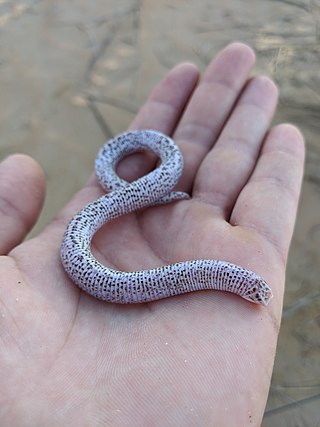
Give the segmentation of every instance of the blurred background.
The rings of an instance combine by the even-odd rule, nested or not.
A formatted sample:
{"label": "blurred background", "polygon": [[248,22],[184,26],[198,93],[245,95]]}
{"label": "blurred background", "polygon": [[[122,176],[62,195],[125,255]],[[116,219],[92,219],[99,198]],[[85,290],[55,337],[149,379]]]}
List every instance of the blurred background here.
{"label": "blurred background", "polygon": [[0,0],[0,159],[14,152],[28,153],[40,162],[46,173],[48,188],[46,204],[36,230],[40,230],[88,178],[98,149],[106,139],[126,129],[150,90],[166,71],[180,61],[193,61],[202,71],[217,52],[231,41],[239,40],[250,44],[257,53],[256,73],[269,74],[276,82],[281,90],[280,104],[274,122],[292,122],[301,128],[307,142],[306,168],[301,203],[289,260],[283,318],[270,394],[262,427],[320,427],[320,130],[320,0],[196,0],[28,0]]}

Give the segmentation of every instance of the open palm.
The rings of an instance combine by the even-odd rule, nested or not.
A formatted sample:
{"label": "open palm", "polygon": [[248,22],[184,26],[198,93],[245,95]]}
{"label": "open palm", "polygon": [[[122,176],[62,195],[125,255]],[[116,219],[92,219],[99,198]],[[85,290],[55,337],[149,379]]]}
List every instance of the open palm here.
{"label": "open palm", "polygon": [[[43,201],[44,181],[40,167],[28,156],[14,155],[0,164],[0,291],[0,376],[1,380],[0,411],[1,426],[201,426],[260,426],[269,386],[281,313],[286,262],[297,206],[303,166],[304,146],[300,133],[291,125],[280,125],[269,130],[277,99],[277,88],[267,77],[247,78],[255,60],[251,49],[237,42],[223,50],[210,65],[200,81],[194,65],[183,64],[171,70],[154,90],[134,121],[131,128],[152,128],[173,136],[184,156],[185,167],[178,189],[189,192],[192,198],[128,215],[104,226],[95,237],[92,247],[96,257],[105,264],[124,270],[144,269],[179,261],[204,258],[223,259],[253,270],[265,278],[273,290],[274,298],[267,308],[253,305],[234,295],[212,291],[197,292],[151,303],[131,306],[120,306],[98,301],[82,292],[67,277],[59,260],[59,249],[66,224],[79,209],[103,193],[96,180],[92,177],[88,183],[40,234],[33,239],[20,243],[39,215]],[[147,172],[155,161],[144,154],[134,154],[119,164],[119,174],[130,181]]]}

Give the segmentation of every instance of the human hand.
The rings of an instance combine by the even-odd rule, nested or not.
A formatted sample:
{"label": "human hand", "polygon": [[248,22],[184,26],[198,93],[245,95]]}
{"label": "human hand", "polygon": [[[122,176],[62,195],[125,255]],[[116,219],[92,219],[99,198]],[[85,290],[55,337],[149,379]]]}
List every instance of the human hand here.
{"label": "human hand", "polygon": [[[39,166],[30,158],[19,155],[10,157],[0,165],[0,280],[1,298],[0,302],[1,338],[0,367],[1,389],[0,426],[126,426],[260,426],[269,386],[281,313],[286,263],[297,207],[303,168],[304,147],[301,135],[293,126],[283,124],[269,129],[277,101],[277,88],[267,77],[247,78],[255,60],[252,51],[238,42],[223,50],[209,66],[199,83],[197,70],[190,64],[177,65],[156,87],[132,124],[132,128],[152,128],[173,136],[183,152],[185,167],[178,189],[192,194],[191,200],[177,202],[128,215],[106,225],[95,236],[93,247],[98,258],[106,264],[124,270],[137,270],[185,260],[208,258],[225,260],[255,271],[267,281],[273,290],[274,298],[268,307],[255,306],[232,294],[213,291],[196,292],[151,303],[132,306],[120,306],[95,300],[78,289],[67,277],[60,263],[59,248],[67,223],[79,209],[103,193],[96,180],[92,177],[88,183],[38,236],[19,244],[40,214],[44,192],[44,178]],[[146,173],[152,162],[146,154],[135,154],[121,161],[119,174],[129,180]]]}

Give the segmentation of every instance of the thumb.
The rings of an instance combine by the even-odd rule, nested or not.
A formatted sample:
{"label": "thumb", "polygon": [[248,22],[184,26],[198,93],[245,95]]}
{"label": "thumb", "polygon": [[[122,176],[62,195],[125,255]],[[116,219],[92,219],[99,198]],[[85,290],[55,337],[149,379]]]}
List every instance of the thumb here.
{"label": "thumb", "polygon": [[43,171],[37,162],[27,155],[19,154],[15,154],[7,158],[0,163],[0,255],[5,255],[24,239],[29,230],[33,227],[41,211],[44,200],[45,192],[45,180]]}

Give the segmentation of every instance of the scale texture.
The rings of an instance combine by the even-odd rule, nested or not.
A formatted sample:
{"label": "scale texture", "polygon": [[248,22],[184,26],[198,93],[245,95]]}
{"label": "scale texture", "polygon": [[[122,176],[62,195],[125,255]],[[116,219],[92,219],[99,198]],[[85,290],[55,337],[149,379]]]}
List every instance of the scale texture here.
{"label": "scale texture", "polygon": [[[96,174],[101,185],[108,193],[85,207],[71,220],[65,232],[61,248],[61,259],[65,270],[74,283],[87,293],[101,300],[121,304],[149,302],[189,292],[212,289],[230,292],[254,303],[267,305],[272,297],[271,289],[261,277],[251,271],[225,261],[205,259],[181,262],[148,270],[129,272],[118,271],[103,265],[93,256],[90,248],[92,239],[97,230],[107,222],[120,216],[149,206],[153,206],[189,198],[186,193],[172,191],[181,176],[183,165],[182,155],[174,141],[165,135],[153,130],[143,130],[141,131],[130,131],[117,136],[106,143],[99,152],[96,161]],[[150,150],[161,158],[161,163],[155,170],[131,183],[126,182],[116,174],[116,166],[121,159],[132,152]]]}

